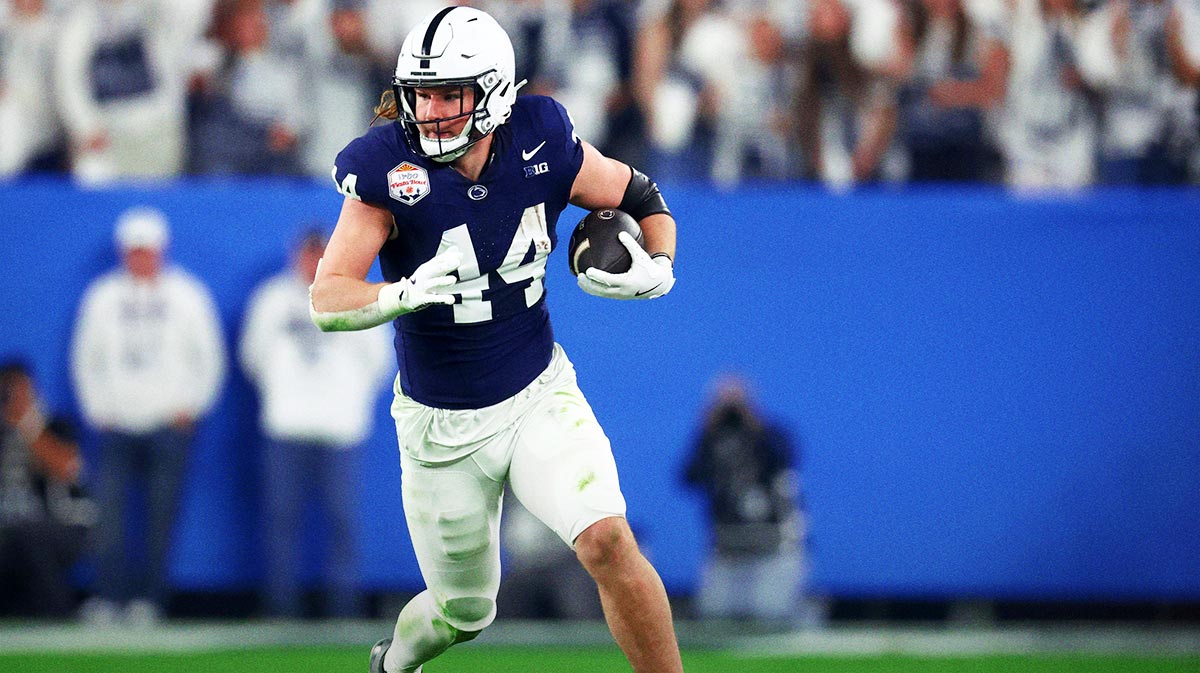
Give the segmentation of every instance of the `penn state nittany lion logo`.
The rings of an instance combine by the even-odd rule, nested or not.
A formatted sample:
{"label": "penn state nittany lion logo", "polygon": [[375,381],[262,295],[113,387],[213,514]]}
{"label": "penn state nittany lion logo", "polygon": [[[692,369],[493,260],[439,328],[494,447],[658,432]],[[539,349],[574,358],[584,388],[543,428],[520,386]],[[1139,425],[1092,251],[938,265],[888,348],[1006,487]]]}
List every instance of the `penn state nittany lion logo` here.
{"label": "penn state nittany lion logo", "polygon": [[390,197],[411,206],[430,192],[430,183],[427,171],[423,168],[405,161],[388,172],[388,189]]}

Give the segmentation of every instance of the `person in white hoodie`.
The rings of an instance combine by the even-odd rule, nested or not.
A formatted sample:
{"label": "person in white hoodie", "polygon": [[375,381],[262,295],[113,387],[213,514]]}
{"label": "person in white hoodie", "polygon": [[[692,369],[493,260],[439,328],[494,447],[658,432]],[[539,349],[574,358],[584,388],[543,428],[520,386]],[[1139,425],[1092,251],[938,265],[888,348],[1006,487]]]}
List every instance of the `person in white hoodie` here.
{"label": "person in white hoodie", "polygon": [[30,172],[57,170],[65,163],[65,133],[52,88],[46,85],[53,77],[53,54],[57,43],[56,32],[60,12],[43,0],[14,0],[0,4],[0,178],[8,178]]}
{"label": "person in white hoodie", "polygon": [[[115,236],[122,266],[96,279],[86,291],[78,315],[72,347],[72,375],[85,420],[100,433],[100,451],[96,490],[100,513],[96,528],[97,596],[83,607],[85,620],[110,622],[124,604],[126,618],[134,622],[156,622],[168,597],[167,568],[172,537],[184,483],[188,453],[196,421],[214,406],[225,372],[225,351],[214,303],[205,285],[186,271],[166,264],[165,253],[169,235],[166,218],[157,209],[137,206],[122,213],[116,225]],[[131,536],[126,526],[131,487],[146,492],[146,535]],[[145,565],[130,550],[132,540],[145,540]]]}
{"label": "person in white hoodie", "polygon": [[260,394],[260,424],[266,440],[262,466],[265,521],[266,581],[265,611],[269,616],[294,618],[304,616],[302,577],[304,519],[308,503],[321,506],[328,524],[322,578],[327,588],[325,614],[340,617],[358,617],[362,608],[357,582],[356,538],[358,514],[355,477],[359,447],[371,430],[376,401],[393,373],[389,331],[382,329],[354,332],[323,333],[308,317],[309,291],[327,239],[318,228],[304,233],[293,251],[291,267],[263,282],[253,293],[245,319],[239,354],[243,369]]}
{"label": "person in white hoodie", "polygon": [[202,47],[202,37],[211,17],[215,0],[193,0],[187,3],[168,0],[74,0],[57,26],[58,43],[53,66],[53,83],[70,142],[71,168],[74,177],[85,184],[101,184],[119,180],[159,180],[174,177],[182,171],[186,154],[186,96],[189,76],[207,53]]}

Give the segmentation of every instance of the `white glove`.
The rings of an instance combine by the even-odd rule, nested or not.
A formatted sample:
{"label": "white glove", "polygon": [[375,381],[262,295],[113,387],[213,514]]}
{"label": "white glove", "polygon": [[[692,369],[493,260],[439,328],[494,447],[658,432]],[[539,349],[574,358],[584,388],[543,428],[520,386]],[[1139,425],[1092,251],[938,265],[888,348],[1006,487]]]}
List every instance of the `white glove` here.
{"label": "white glove", "polygon": [[458,280],[449,273],[458,268],[462,260],[462,253],[456,248],[451,248],[419,265],[411,276],[382,287],[377,295],[380,311],[391,318],[418,310],[433,304],[451,305],[455,302],[455,294],[443,292],[445,289],[455,284]]}
{"label": "white glove", "polygon": [[632,257],[631,269],[623,273],[615,274],[591,267],[577,277],[578,286],[584,291],[595,296],[618,299],[652,299],[664,295],[671,290],[675,281],[670,258],[664,255],[652,258],[628,232],[620,232],[617,239],[628,249]]}

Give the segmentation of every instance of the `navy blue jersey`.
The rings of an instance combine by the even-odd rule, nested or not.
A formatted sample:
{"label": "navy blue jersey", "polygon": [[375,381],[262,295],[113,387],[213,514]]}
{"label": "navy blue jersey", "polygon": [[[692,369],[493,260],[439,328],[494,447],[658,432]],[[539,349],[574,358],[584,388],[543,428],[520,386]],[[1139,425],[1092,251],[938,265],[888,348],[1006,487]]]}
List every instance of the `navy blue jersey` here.
{"label": "navy blue jersey", "polygon": [[390,210],[396,223],[379,256],[382,273],[390,283],[412,274],[417,266],[453,246],[464,254],[452,291],[457,301],[453,306],[434,305],[397,318],[395,343],[402,389],[410,398],[429,406],[453,409],[480,408],[498,403],[520,391],[549,365],[554,339],[545,302],[543,281],[547,257],[556,245],[555,223],[567,204],[573,182],[583,162],[583,151],[566,111],[555,100],[539,96],[518,97],[509,121],[493,132],[492,158],[476,183],[449,167],[412,152],[398,123],[376,126],[349,144],[337,157],[333,175],[341,193]]}

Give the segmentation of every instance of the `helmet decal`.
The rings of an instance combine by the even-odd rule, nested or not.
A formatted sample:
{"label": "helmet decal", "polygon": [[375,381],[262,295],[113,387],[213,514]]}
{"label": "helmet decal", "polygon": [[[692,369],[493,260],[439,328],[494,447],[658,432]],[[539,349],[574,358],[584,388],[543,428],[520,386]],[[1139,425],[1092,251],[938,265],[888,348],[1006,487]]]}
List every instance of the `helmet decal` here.
{"label": "helmet decal", "polygon": [[446,15],[455,9],[454,7],[446,7],[438,12],[430,21],[425,33],[420,54],[422,56],[432,56],[431,50],[434,38],[439,27]]}

